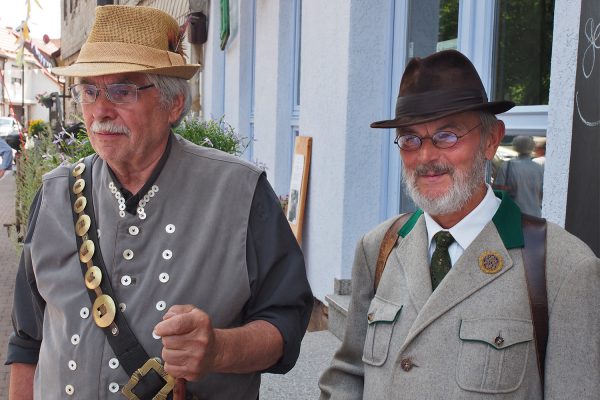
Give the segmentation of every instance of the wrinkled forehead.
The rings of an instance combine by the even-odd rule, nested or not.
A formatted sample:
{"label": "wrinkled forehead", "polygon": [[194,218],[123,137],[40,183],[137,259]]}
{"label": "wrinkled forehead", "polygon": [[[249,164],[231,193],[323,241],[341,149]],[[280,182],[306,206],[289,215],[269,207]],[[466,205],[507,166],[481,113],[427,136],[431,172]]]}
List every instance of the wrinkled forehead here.
{"label": "wrinkled forehead", "polygon": [[479,113],[474,111],[463,112],[427,122],[418,124],[410,125],[396,129],[397,135],[405,134],[434,132],[446,130],[455,131],[468,130],[480,122]]}
{"label": "wrinkled forehead", "polygon": [[117,74],[113,74],[97,76],[87,77],[82,77],[77,79],[77,83],[100,85],[114,84],[119,83],[131,83],[139,85],[147,83],[147,79],[146,74],[140,73],[121,73]]}

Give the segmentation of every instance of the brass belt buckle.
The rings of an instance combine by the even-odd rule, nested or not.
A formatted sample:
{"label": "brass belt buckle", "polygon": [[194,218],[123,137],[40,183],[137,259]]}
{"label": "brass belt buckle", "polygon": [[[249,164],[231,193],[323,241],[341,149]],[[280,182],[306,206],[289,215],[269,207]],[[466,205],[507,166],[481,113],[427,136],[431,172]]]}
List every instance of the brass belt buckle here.
{"label": "brass belt buckle", "polygon": [[165,384],[157,393],[153,398],[153,400],[166,400],[169,393],[173,390],[176,379],[165,372],[160,358],[151,358],[145,362],[143,366],[134,372],[127,384],[123,387],[122,392],[129,400],[141,400],[131,391],[147,373],[152,370],[159,374],[161,378],[165,380]]}

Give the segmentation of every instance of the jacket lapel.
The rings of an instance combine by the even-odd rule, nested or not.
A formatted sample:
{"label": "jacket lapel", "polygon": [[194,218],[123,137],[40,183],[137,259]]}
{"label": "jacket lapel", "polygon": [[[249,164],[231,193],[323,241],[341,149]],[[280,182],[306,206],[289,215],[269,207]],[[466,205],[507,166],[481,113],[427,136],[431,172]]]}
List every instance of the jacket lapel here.
{"label": "jacket lapel", "polygon": [[423,217],[421,217],[407,236],[399,241],[399,244],[391,256],[394,265],[399,267],[403,271],[411,301],[414,304],[417,315],[426,303],[432,293],[432,289],[430,275],[430,268],[428,260],[428,249],[426,225]]}
{"label": "jacket lapel", "polygon": [[[413,271],[409,285],[416,291],[420,290],[424,291],[417,297],[418,301],[422,301],[422,296],[426,293],[431,294],[425,301],[409,331],[402,348],[404,349],[410,342],[415,337],[429,325],[438,318],[463,300],[501,276],[513,266],[513,262],[504,246],[494,224],[490,221],[474,241],[465,251],[435,291],[431,293],[431,282],[429,274],[429,265],[427,265],[427,255],[419,253],[419,257],[425,260],[425,276],[422,271]],[[495,253],[503,262],[503,268],[495,273],[484,273],[480,267],[479,257],[486,251]],[[427,282],[429,292],[426,292],[422,281]],[[427,243],[427,235],[424,239],[420,238],[423,242]],[[414,282],[418,278],[422,283]],[[423,220],[419,225],[425,225]],[[409,275],[407,270],[407,281]]]}

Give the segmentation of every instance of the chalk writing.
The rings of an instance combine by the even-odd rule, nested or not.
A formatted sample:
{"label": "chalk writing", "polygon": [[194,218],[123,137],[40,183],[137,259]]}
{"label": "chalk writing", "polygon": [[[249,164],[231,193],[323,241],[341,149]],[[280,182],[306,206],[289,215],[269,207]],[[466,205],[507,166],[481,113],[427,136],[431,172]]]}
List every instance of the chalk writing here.
{"label": "chalk writing", "polygon": [[[596,57],[596,51],[600,49],[600,23],[594,26],[594,22],[593,18],[589,18],[586,22],[584,30],[585,30],[585,37],[587,40],[587,46],[582,57],[581,66],[584,77],[587,79],[592,75],[594,69]],[[586,125],[591,127],[600,126],[600,120],[594,121],[590,121],[584,117],[580,107],[579,96],[579,91],[576,91],[575,97],[577,112],[582,122]]]}
{"label": "chalk writing", "polygon": [[[595,62],[596,54],[596,50],[600,49],[600,22],[594,29],[594,22],[592,18],[590,18],[586,21],[585,30],[585,36],[588,41],[588,45],[585,50],[583,55],[582,62],[582,70],[584,75],[587,80],[590,76],[593,71]],[[590,62],[586,62],[589,58]]]}

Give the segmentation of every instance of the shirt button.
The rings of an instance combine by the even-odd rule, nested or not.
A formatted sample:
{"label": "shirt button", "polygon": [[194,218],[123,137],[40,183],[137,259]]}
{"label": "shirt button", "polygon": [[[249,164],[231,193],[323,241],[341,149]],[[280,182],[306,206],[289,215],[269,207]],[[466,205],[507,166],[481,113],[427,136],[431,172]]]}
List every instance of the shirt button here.
{"label": "shirt button", "polygon": [[123,256],[125,260],[131,260],[133,258],[134,254],[132,250],[131,249],[127,249],[123,252]]}
{"label": "shirt button", "polygon": [[73,345],[77,345],[80,341],[80,336],[77,334],[73,334],[71,338],[71,342]]}
{"label": "shirt button", "polygon": [[89,309],[86,307],[82,307],[80,311],[80,316],[83,320],[84,319],[88,318],[89,314]]}
{"label": "shirt button", "polygon": [[166,302],[164,301],[160,301],[156,303],[156,309],[159,311],[163,311],[166,307]]}
{"label": "shirt button", "polygon": [[167,233],[173,233],[175,230],[175,225],[173,224],[168,224],[165,229]]}
{"label": "shirt button", "polygon": [[123,312],[126,310],[126,304],[124,303],[120,303],[119,306],[120,311]]}
{"label": "shirt button", "polygon": [[402,359],[400,364],[402,369],[406,372],[410,371],[413,367],[414,365],[410,358],[404,358],[406,359]]}
{"label": "shirt button", "polygon": [[159,280],[161,283],[165,283],[169,281],[169,274],[167,273],[161,273],[159,276]]}
{"label": "shirt button", "polygon": [[119,390],[119,384],[115,383],[116,382],[111,382],[109,385],[109,391],[112,393],[117,393]]}
{"label": "shirt button", "polygon": [[162,338],[153,331],[152,333],[152,337],[157,340],[161,339]]}
{"label": "shirt button", "polygon": [[172,258],[172,251],[167,249],[163,251],[162,256],[165,260],[168,260]]}
{"label": "shirt button", "polygon": [[111,358],[109,361],[109,366],[111,369],[115,369],[118,368],[119,364],[119,362],[117,358]]}
{"label": "shirt button", "polygon": [[74,360],[70,360],[68,363],[68,368],[72,371],[76,370],[77,366],[76,362]]}
{"label": "shirt button", "polygon": [[74,393],[74,389],[73,385],[69,385],[71,384],[65,386],[65,391],[67,395],[73,395]]}
{"label": "shirt button", "polygon": [[121,284],[124,286],[129,286],[132,282],[131,277],[129,275],[125,275],[121,277]]}
{"label": "shirt button", "polygon": [[133,236],[134,236],[138,235],[139,231],[139,228],[136,226],[130,226],[129,229],[129,234]]}

